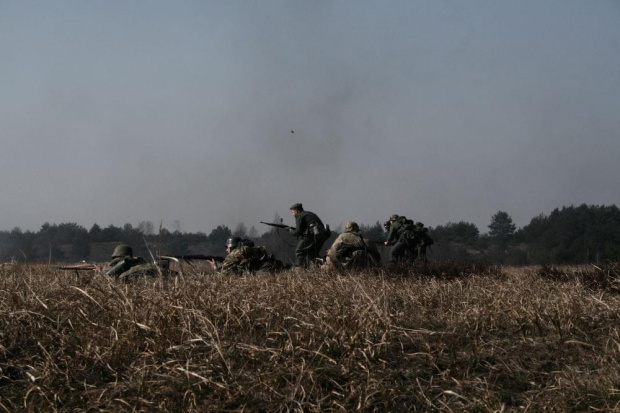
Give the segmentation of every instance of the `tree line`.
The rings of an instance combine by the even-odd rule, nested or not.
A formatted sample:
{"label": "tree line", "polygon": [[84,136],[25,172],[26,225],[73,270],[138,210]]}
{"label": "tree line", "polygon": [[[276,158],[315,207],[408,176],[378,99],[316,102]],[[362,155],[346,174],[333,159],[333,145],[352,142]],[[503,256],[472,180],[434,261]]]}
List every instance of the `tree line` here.
{"label": "tree line", "polygon": [[[463,221],[428,228],[435,242],[430,253],[431,259],[460,261],[469,260],[508,265],[593,263],[620,260],[620,211],[615,205],[609,206],[584,205],[555,208],[549,215],[542,214],[534,218],[524,227],[518,229],[507,212],[499,211],[492,216],[486,233],[481,233],[475,224]],[[129,243],[139,255],[204,253],[217,255],[224,254],[224,245],[228,237],[235,236],[251,239],[261,245],[266,245],[270,250],[284,259],[292,256],[295,240],[288,232],[272,228],[261,234],[253,225],[249,228],[241,222],[232,230],[225,225],[219,225],[208,234],[201,232],[182,232],[178,220],[174,223],[172,231],[162,227],[156,228],[151,221],[142,221],[136,227],[128,223],[120,227],[112,225],[103,228],[95,223],[89,230],[75,223],[43,224],[39,231],[23,231],[17,227],[9,231],[0,231],[0,261],[52,262],[88,260],[101,261],[107,259],[114,245],[120,243]],[[380,221],[360,227],[367,238],[378,241],[385,239],[386,234]],[[273,222],[280,223],[277,213]],[[337,227],[333,236],[340,231]]]}

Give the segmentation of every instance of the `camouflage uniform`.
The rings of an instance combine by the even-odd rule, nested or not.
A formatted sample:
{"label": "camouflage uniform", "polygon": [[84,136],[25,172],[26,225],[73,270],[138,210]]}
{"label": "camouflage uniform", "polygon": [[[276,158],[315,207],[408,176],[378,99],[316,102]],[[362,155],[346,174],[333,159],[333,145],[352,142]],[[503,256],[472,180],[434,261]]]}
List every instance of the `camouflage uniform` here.
{"label": "camouflage uniform", "polygon": [[353,222],[349,222],[346,226],[345,232],[339,235],[327,252],[327,255],[335,266],[347,269],[359,269],[379,266],[381,261],[381,256],[375,245],[371,244],[368,240],[364,239],[360,232],[357,224]]}
{"label": "camouflage uniform", "polygon": [[218,270],[221,273],[227,275],[239,275],[243,274],[246,270],[245,265],[246,259],[249,255],[250,247],[246,246],[241,246],[232,250],[225,258],[221,266]]}
{"label": "camouflage uniform", "polygon": [[300,209],[296,216],[296,227],[293,233],[299,240],[295,250],[296,261],[296,265],[300,267],[306,267],[310,264],[315,262],[324,243],[329,237],[331,233],[325,227],[320,219],[315,213],[308,211],[304,211],[301,204],[295,204],[290,209]]}
{"label": "camouflage uniform", "polygon": [[242,275],[246,273],[253,273],[278,272],[287,269],[287,266],[272,255],[268,254],[264,246],[255,247],[243,246],[239,246],[231,251],[226,257],[218,271],[223,274],[228,275]]}

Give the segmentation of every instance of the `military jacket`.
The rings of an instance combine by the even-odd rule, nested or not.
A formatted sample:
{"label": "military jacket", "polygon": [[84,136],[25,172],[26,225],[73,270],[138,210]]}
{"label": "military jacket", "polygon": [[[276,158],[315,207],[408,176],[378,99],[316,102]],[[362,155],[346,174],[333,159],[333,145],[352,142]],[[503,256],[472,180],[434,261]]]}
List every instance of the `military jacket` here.
{"label": "military jacket", "polygon": [[247,246],[241,246],[231,251],[225,258],[221,266],[218,271],[223,274],[232,275],[238,275],[244,272],[244,263],[249,256],[250,256],[251,248]]}
{"label": "military jacket", "polygon": [[312,212],[308,211],[300,211],[296,216],[296,226],[295,230],[294,235],[298,237],[303,237],[307,236],[312,235],[312,226],[317,225],[321,233],[325,232],[325,228],[322,222],[317,215]]}
{"label": "military jacket", "polygon": [[387,241],[390,245],[394,243],[400,239],[403,233],[403,229],[404,229],[403,225],[400,221],[396,221],[391,224],[388,234]]}
{"label": "military jacket", "polygon": [[380,260],[380,255],[375,245],[370,243],[358,232],[344,232],[338,236],[328,251],[327,254],[332,261],[336,261],[346,267],[351,259],[355,251],[362,251],[370,256],[374,261],[379,262]]}
{"label": "military jacket", "polygon": [[103,273],[106,275],[118,277],[123,273],[138,265],[146,264],[146,261],[140,257],[136,257],[126,256],[124,257],[117,257],[111,260],[111,261],[108,265],[108,269]]}

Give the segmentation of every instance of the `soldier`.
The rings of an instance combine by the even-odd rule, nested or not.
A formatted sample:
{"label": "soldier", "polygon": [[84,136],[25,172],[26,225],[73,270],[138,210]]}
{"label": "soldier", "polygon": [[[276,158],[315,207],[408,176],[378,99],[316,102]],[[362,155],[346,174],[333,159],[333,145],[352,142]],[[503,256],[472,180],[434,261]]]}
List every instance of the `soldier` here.
{"label": "soldier", "polygon": [[325,227],[317,215],[308,211],[304,211],[303,207],[301,203],[296,203],[289,208],[296,220],[296,228],[289,228],[289,231],[299,239],[298,243],[295,250],[296,260],[296,266],[306,268],[312,263],[314,263],[319,254],[321,247],[331,234],[329,227]]}
{"label": "soldier", "polygon": [[219,268],[217,264],[214,260],[209,261],[212,268],[220,273],[227,275],[241,275],[245,273],[262,272],[277,272],[288,268],[287,266],[272,255],[268,254],[266,248],[262,246],[256,248],[251,240],[244,240],[239,237],[233,237],[228,239],[226,245],[228,254]]}
{"label": "soldier", "polygon": [[326,263],[327,266],[333,266],[340,269],[361,269],[381,266],[381,256],[375,245],[371,243],[363,237],[356,222],[347,222],[345,226],[345,232],[339,235],[327,252]]}
{"label": "soldier", "polygon": [[410,242],[410,247],[411,255],[413,260],[419,260],[423,262],[428,262],[426,254],[426,249],[434,244],[434,240],[428,235],[428,228],[424,227],[424,224],[420,222],[415,223],[414,238]]}
{"label": "soldier", "polygon": [[134,257],[132,248],[124,243],[116,246],[112,254],[112,259],[107,269],[103,274],[110,276],[114,276],[117,280],[127,282],[135,281],[140,278],[153,277],[164,274],[169,274],[167,263],[162,263],[161,267],[155,264],[147,263],[142,257]]}
{"label": "soldier", "polygon": [[390,218],[389,223],[390,223],[388,235],[387,239],[384,243],[385,246],[393,245],[389,253],[389,260],[390,264],[393,264],[405,257],[408,249],[408,244],[405,238],[403,237],[404,233],[404,228],[403,223],[406,219],[403,215],[402,217],[394,213]]}
{"label": "soldier", "polygon": [[135,266],[147,263],[142,257],[134,257],[132,248],[126,244],[118,244],[115,248],[112,254],[110,263],[108,264],[108,268],[103,274],[117,278],[123,273]]}

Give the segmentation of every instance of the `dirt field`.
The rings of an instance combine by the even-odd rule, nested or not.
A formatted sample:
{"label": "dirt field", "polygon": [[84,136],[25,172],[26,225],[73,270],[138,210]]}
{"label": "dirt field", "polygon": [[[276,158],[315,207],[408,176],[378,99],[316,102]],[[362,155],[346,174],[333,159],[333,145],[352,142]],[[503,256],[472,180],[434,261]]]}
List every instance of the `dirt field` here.
{"label": "dirt field", "polygon": [[85,273],[65,272],[42,266],[3,266],[0,270],[0,411],[479,411],[620,411],[620,282],[618,266],[567,268],[506,268],[453,264],[436,264],[412,270],[341,275],[312,271],[238,277],[227,277],[187,270],[179,277],[126,284]]}

